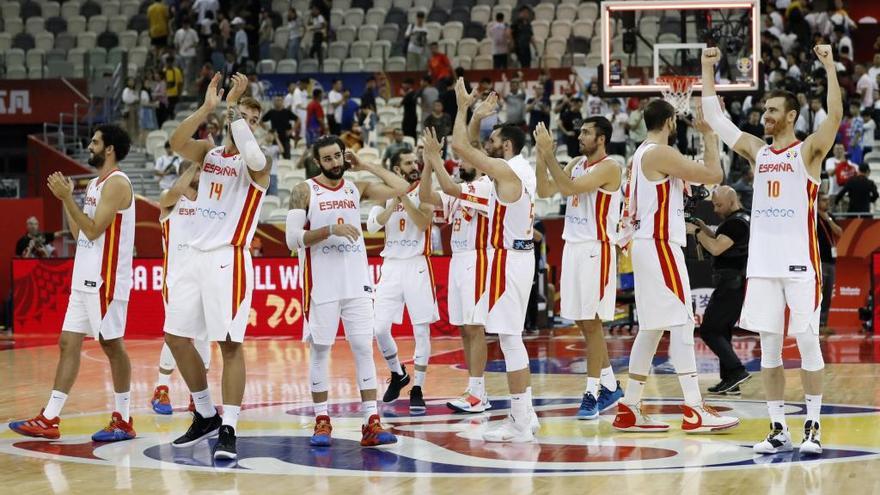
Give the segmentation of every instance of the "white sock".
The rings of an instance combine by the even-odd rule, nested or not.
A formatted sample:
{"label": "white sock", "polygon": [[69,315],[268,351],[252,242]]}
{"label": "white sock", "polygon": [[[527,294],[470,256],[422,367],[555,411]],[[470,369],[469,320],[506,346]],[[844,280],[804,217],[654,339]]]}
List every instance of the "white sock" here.
{"label": "white sock", "polygon": [[414,386],[417,386],[422,387],[424,383],[426,375],[426,371],[415,370],[414,375],[415,377]]}
{"label": "white sock", "polygon": [[689,373],[684,375],[679,375],[680,386],[681,386],[684,397],[685,404],[689,406],[697,406],[702,404],[702,399],[699,387],[698,376],[696,373]]}
{"label": "white sock", "polygon": [[317,403],[313,404],[314,413],[315,417],[322,416],[328,416],[328,401],[323,401],[325,402]]}
{"label": "white sock", "polygon": [[374,400],[370,401],[362,401],[362,408],[364,416],[364,424],[368,426],[370,418],[374,415],[378,415],[377,401]]}
{"label": "white sock", "polygon": [[526,393],[525,391],[527,402],[528,407],[530,410],[534,408],[534,404],[532,391],[532,387],[530,386],[526,388]]}
{"label": "white sock", "polygon": [[805,399],[807,411],[806,420],[810,420],[818,423],[819,421],[822,402],[822,395],[812,395],[806,394]]}
{"label": "white sock", "polygon": [[586,383],[585,394],[592,394],[594,398],[598,397],[598,392],[599,388],[600,378],[588,377]]}
{"label": "white sock", "polygon": [[56,390],[52,390],[49,400],[43,412],[43,416],[48,419],[53,419],[59,416],[68,396],[67,394],[60,392]]}
{"label": "white sock", "polygon": [[392,356],[384,356],[387,364],[390,371],[399,374],[403,374],[403,370],[397,353]]}
{"label": "white sock", "polygon": [[600,384],[610,391],[614,392],[617,388],[618,384],[611,366],[602,369],[600,373]]}
{"label": "white sock", "polygon": [[485,389],[484,378],[482,377],[469,377],[468,388],[470,391],[470,393],[476,397],[481,398],[486,395]]}
{"label": "white sock", "polygon": [[191,394],[196,411],[204,418],[210,418],[217,414],[215,406],[211,398],[209,389],[202,390],[204,391],[194,392]]}
{"label": "white sock", "polygon": [[237,429],[237,423],[239,418],[241,407],[233,405],[228,405],[224,404],[223,407],[222,425],[226,425],[230,426],[234,429]]}
{"label": "white sock", "polygon": [[158,373],[157,386],[163,386],[168,387],[170,384],[170,374],[164,374],[160,372]]}
{"label": "white sock", "polygon": [[129,392],[119,393],[114,393],[115,399],[115,411],[119,413],[122,417],[125,422],[130,422],[130,390]]}
{"label": "white sock", "polygon": [[637,405],[641,401],[643,390],[645,383],[644,381],[639,381],[629,377],[626,387],[625,393],[622,402],[628,405]]}
{"label": "white sock", "polygon": [[788,430],[785,420],[784,401],[767,401],[767,407],[771,422],[776,423],[780,423],[783,427],[784,430]]}
{"label": "white sock", "polygon": [[528,427],[530,421],[529,414],[529,410],[531,406],[527,393],[523,393],[519,394],[511,394],[511,415],[516,423]]}

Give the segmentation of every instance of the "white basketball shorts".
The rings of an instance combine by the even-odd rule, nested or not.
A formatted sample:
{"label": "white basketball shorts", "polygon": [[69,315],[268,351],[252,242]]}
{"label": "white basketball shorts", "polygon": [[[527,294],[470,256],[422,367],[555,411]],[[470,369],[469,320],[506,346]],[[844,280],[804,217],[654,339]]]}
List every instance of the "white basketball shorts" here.
{"label": "white basketball shorts", "polygon": [[405,305],[410,317],[412,324],[429,324],[439,320],[439,311],[436,300],[433,271],[428,256],[419,256],[405,259],[385,259],[381,268],[381,275],[375,292],[375,321],[399,324],[403,323],[403,310]]}
{"label": "white basketball shorts", "polygon": [[62,331],[66,331],[84,334],[96,340],[100,337],[106,340],[113,340],[124,336],[126,323],[128,301],[112,300],[108,305],[101,292],[96,293],[77,290],[72,290],[70,296],[64,320],[62,326]]}
{"label": "white basketball shorts", "polygon": [[486,279],[488,275],[489,260],[491,259],[491,251],[483,250],[471,250],[453,253],[450,263],[447,289],[449,323],[456,326],[469,325],[477,325],[474,321],[474,314],[477,302],[486,289]]}
{"label": "white basketball shorts", "polygon": [[484,325],[487,333],[519,335],[523,332],[528,303],[535,272],[535,254],[531,251],[521,251],[500,249],[494,251],[490,259],[489,276],[486,283],[486,290],[477,304],[474,320],[478,324]]}
{"label": "white basketball shorts", "polygon": [[616,248],[610,243],[595,241],[589,242],[565,242],[562,257],[562,269],[560,278],[561,300],[561,317],[576,321],[591,320],[597,317],[604,321],[614,320],[617,284]]}
{"label": "white basketball shorts", "polygon": [[808,331],[818,335],[820,326],[820,313],[822,296],[821,287],[815,278],[771,278],[749,277],[747,281],[745,298],[739,322],[739,328],[755,332],[767,332],[783,334],[785,329],[785,308],[789,308],[788,334],[796,334]]}
{"label": "white basketball shorts", "polygon": [[682,248],[676,244],[654,239],[634,239],[632,243],[632,262],[634,274],[636,310],[640,329],[651,330],[664,330],[674,326],[682,325],[694,320],[690,284]]}

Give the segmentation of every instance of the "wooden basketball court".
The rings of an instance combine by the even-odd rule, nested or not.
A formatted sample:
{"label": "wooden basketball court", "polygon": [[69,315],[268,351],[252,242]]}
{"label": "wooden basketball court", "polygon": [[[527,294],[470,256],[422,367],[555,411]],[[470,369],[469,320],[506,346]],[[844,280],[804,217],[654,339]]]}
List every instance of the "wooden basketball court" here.
{"label": "wooden basketball court", "polygon": [[[731,410],[742,418],[742,425],[726,435],[686,436],[680,431],[679,388],[661,345],[645,397],[654,414],[674,425],[668,435],[624,434],[612,431],[613,407],[594,422],[573,420],[586,381],[582,340],[566,331],[554,335],[544,333],[528,341],[536,405],[542,424],[536,444],[514,445],[485,444],[479,437],[487,422],[501,420],[507,413],[503,361],[496,343],[491,343],[487,381],[494,409],[477,416],[451,414],[444,401],[459,394],[466,384],[458,340],[435,340],[425,391],[429,406],[426,415],[410,418],[405,393],[396,403],[379,407],[399,438],[398,444],[380,448],[360,448],[360,416],[351,355],[344,340],[336,343],[331,362],[331,415],[334,419],[334,446],[322,449],[308,447],[312,424],[307,377],[307,352],[301,343],[285,339],[246,342],[248,382],[239,429],[239,462],[233,465],[213,467],[207,441],[191,449],[171,450],[170,441],[188,428],[187,391],[176,373],[171,387],[176,413],[159,417],[149,408],[161,340],[134,340],[127,343],[132,362],[132,412],[139,438],[115,444],[91,443],[89,435],[106,424],[114,403],[108,365],[97,343],[85,344],[81,372],[63,413],[61,441],[19,437],[4,426],[0,435],[0,482],[7,493],[249,493],[253,492],[348,493],[642,493],[762,493],[811,494],[880,492],[880,386],[878,382],[880,347],[872,339],[833,337],[822,344],[828,364],[823,411],[823,456],[801,459],[797,452],[759,457],[752,456],[751,445],[766,435],[768,420],[759,375],[744,385],[742,397],[707,397],[721,411]],[[49,338],[42,341],[19,341],[0,352],[0,377],[8,392],[0,401],[0,416],[4,422],[33,416],[44,406],[51,384],[58,352]],[[804,409],[794,343],[785,349],[788,382],[787,411],[795,445],[800,443]],[[717,382],[717,362],[698,339],[698,363],[703,389]],[[613,337],[608,341],[615,370],[623,380],[631,337]],[[737,339],[734,346],[752,372],[759,364],[759,343],[751,337]],[[212,390],[219,396],[219,365],[210,374]],[[401,356],[411,355],[413,341],[400,341]],[[380,379],[388,377],[382,359],[376,355]],[[219,364],[219,350],[214,348],[214,362]]]}

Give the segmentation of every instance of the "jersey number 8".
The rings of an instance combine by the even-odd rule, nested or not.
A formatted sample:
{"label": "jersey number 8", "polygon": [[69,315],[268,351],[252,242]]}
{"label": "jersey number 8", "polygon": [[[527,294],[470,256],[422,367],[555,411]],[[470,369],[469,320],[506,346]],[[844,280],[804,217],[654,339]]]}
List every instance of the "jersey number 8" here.
{"label": "jersey number 8", "polygon": [[406,220],[404,219],[400,219],[399,224],[399,229],[401,232],[405,231],[406,225]]}

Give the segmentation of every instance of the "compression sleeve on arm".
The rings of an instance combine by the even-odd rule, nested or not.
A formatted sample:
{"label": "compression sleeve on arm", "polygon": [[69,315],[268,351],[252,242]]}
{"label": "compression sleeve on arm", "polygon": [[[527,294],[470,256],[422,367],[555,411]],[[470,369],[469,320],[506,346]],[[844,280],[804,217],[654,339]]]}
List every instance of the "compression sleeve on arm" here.
{"label": "compression sleeve on arm", "polygon": [[287,246],[292,250],[297,250],[305,247],[304,242],[304,238],[305,232],[304,227],[306,220],[306,211],[302,209],[293,209],[288,212],[286,220],[286,238]]}
{"label": "compression sleeve on arm", "polygon": [[385,209],[381,206],[376,205],[372,208],[369,213],[366,223],[367,231],[372,234],[377,232],[382,229],[382,225],[377,222],[377,216]]}
{"label": "compression sleeve on arm", "polygon": [[743,133],[734,123],[725,116],[721,107],[718,97],[713,95],[701,97],[702,106],[704,119],[728,147],[733,148]]}
{"label": "compression sleeve on arm", "polygon": [[259,172],[265,168],[267,160],[247,123],[244,119],[239,119],[231,123],[232,136],[236,146],[239,150],[249,169],[255,172]]}

